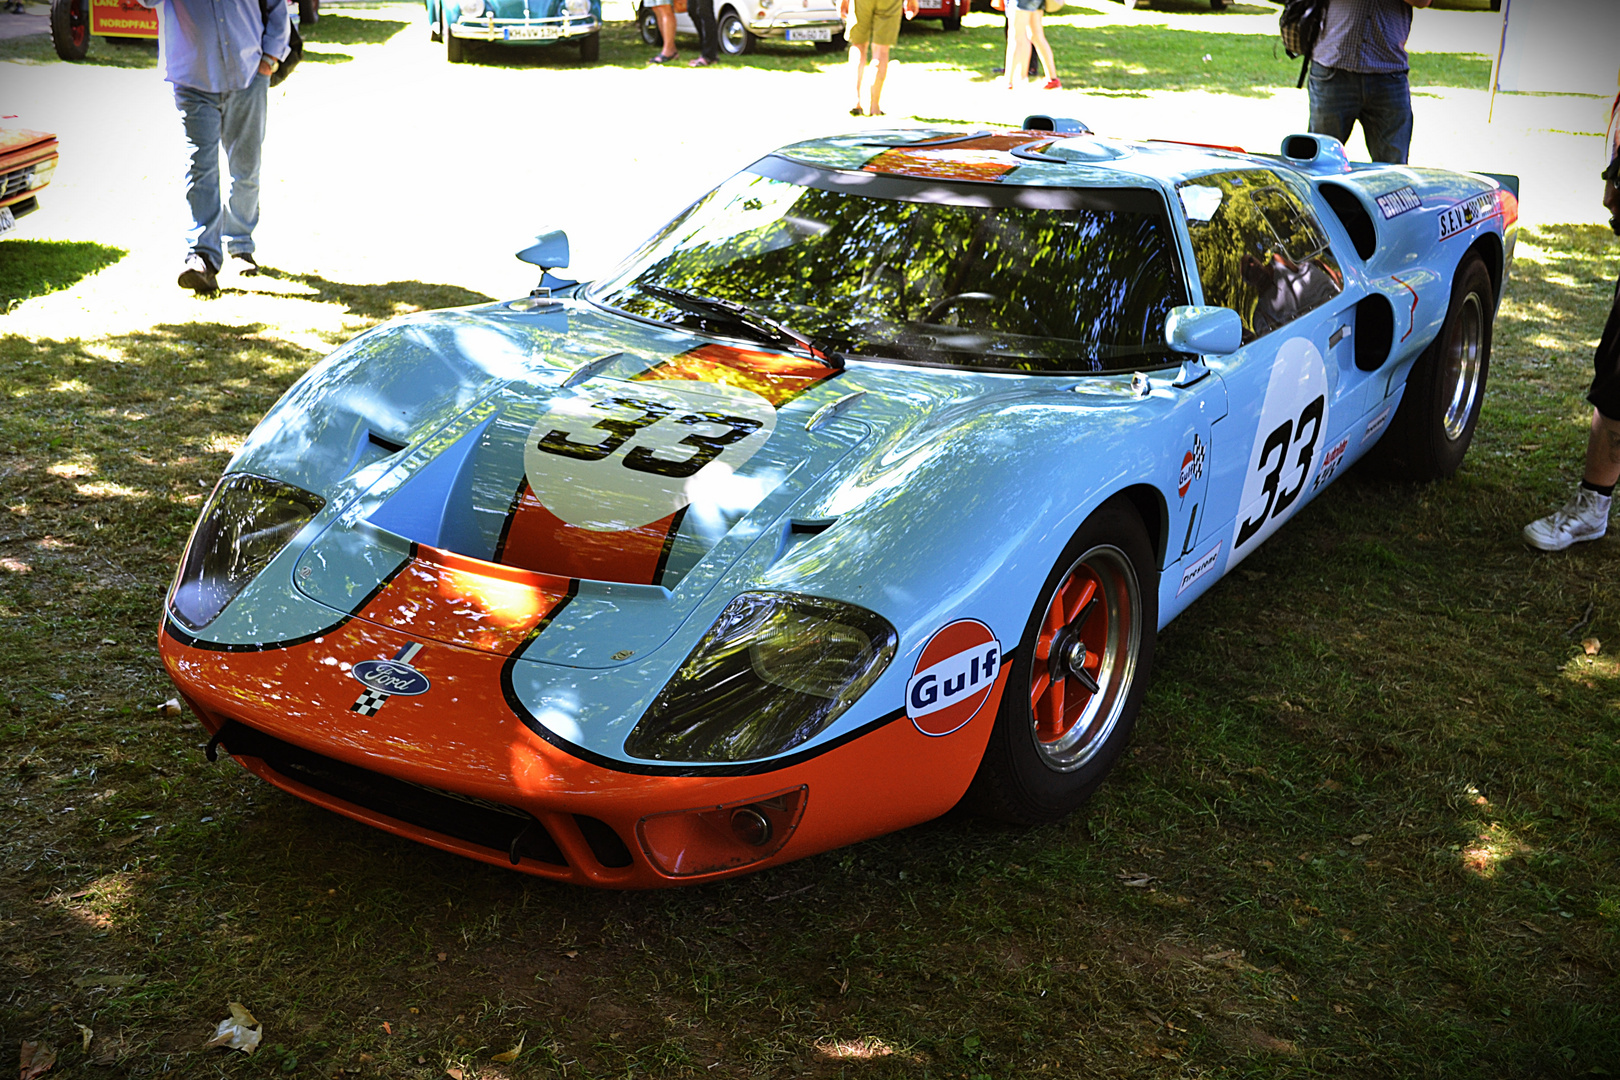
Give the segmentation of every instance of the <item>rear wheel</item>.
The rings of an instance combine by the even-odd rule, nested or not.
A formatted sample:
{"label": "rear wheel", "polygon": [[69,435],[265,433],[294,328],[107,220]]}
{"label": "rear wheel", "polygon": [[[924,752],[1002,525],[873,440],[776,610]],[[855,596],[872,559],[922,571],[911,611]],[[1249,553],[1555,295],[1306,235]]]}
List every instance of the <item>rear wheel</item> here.
{"label": "rear wheel", "polygon": [[1021,825],[1058,821],[1087,800],[1114,763],[1129,738],[1151,669],[1157,626],[1157,575],[1151,543],[1135,507],[1118,495],[1093,513],[1071,539],[1040,592],[1015,658],[986,752],[966,798],[969,805],[982,814]]}
{"label": "rear wheel", "polygon": [[638,10],[637,21],[638,31],[641,39],[645,45],[662,47],[662,39],[653,10],[647,7],[643,7]]}
{"label": "rear wheel", "polygon": [[60,59],[73,61],[81,60],[86,56],[89,42],[88,0],[51,0],[49,18],[52,45]]}
{"label": "rear wheel", "polygon": [[719,43],[721,51],[731,56],[740,56],[754,52],[757,46],[758,39],[747,27],[734,9],[728,8],[719,16],[718,23]]}
{"label": "rear wheel", "polygon": [[1408,376],[1403,397],[1386,433],[1365,458],[1372,470],[1397,479],[1422,482],[1448,478],[1460,467],[1477,424],[1488,377],[1495,302],[1492,280],[1483,260],[1473,254],[1458,268],[1445,321],[1435,341],[1417,358]]}
{"label": "rear wheel", "polygon": [[594,33],[580,40],[580,55],[582,62],[591,63],[598,61],[600,54],[600,33]]}

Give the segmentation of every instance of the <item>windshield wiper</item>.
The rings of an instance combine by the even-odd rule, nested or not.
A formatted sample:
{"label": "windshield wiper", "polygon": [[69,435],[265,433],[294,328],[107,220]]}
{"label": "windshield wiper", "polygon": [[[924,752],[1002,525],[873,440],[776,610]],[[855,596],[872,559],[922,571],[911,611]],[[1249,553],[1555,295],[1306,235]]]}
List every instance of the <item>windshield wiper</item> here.
{"label": "windshield wiper", "polygon": [[834,368],[842,369],[845,363],[839,354],[825,351],[811,339],[787,326],[736,302],[654,284],[641,284],[640,288],[695,313],[720,316],[727,324],[749,331],[749,337],[767,344],[797,347],[807,352],[812,357]]}

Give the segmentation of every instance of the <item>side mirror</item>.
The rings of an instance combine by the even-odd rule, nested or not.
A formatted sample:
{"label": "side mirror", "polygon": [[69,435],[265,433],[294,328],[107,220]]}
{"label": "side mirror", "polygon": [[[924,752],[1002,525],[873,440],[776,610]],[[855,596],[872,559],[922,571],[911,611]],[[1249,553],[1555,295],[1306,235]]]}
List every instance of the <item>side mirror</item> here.
{"label": "side mirror", "polygon": [[517,258],[538,267],[543,271],[559,268],[566,268],[570,260],[569,242],[566,233],[561,230],[550,230],[537,236],[533,244],[517,252]]}
{"label": "side mirror", "polygon": [[1167,345],[1173,351],[1202,355],[1228,355],[1239,350],[1243,343],[1243,329],[1241,319],[1236,311],[1224,307],[1179,306],[1172,309],[1165,321],[1164,332]]}

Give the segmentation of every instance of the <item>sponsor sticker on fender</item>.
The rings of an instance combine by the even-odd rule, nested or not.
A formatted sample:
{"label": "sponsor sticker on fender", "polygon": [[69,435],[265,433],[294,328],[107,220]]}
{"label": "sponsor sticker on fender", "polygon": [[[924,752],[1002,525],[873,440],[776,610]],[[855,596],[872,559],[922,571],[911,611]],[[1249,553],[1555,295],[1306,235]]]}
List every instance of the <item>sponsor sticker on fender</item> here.
{"label": "sponsor sticker on fender", "polygon": [[1324,455],[1316,477],[1312,484],[1312,489],[1317,490],[1329,482],[1333,477],[1342,461],[1348,446],[1348,437],[1344,437]]}
{"label": "sponsor sticker on fender", "polygon": [[976,620],[967,619],[950,623],[936,632],[921,652],[906,687],[906,713],[920,732],[930,736],[948,735],[971,721],[988,699],[1001,665],[1000,643],[988,626]]}
{"label": "sponsor sticker on fender", "polygon": [[1177,592],[1178,596],[1185,592],[1191,586],[1214,570],[1217,564],[1222,545],[1218,542],[1209,552],[1195,560],[1187,567],[1182,576]]}
{"label": "sponsor sticker on fender", "polygon": [[1438,216],[1440,239],[1444,239],[1463,231],[1479,222],[1498,215],[1500,211],[1495,192],[1487,192],[1442,210]]}
{"label": "sponsor sticker on fender", "polygon": [[1406,186],[1376,197],[1376,202],[1386,220],[1391,219],[1421,207],[1421,200],[1412,186]]}
{"label": "sponsor sticker on fender", "polygon": [[1196,432],[1193,437],[1193,448],[1185,453],[1179,476],[1178,493],[1179,497],[1185,498],[1194,480],[1202,478],[1206,454],[1206,449]]}

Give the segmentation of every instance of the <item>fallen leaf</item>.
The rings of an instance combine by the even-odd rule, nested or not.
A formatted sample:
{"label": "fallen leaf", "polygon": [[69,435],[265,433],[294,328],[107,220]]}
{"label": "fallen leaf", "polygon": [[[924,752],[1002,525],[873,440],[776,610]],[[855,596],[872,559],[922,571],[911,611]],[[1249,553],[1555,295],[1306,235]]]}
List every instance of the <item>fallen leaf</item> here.
{"label": "fallen leaf", "polygon": [[442,951],[436,954],[436,960],[441,963],[447,961],[447,953]]}
{"label": "fallen leaf", "polygon": [[82,1037],[82,1052],[88,1052],[91,1046],[94,1036],[93,1028],[80,1024],[75,1024]]}
{"label": "fallen leaf", "polygon": [[579,951],[571,949],[563,951],[563,955],[567,958],[572,959],[579,957]]}
{"label": "fallen leaf", "polygon": [[1137,888],[1146,887],[1159,879],[1152,875],[1143,873],[1121,871],[1117,876],[1125,887]]}
{"label": "fallen leaf", "polygon": [[1582,648],[1587,656],[1596,655],[1601,649],[1601,641],[1593,636],[1582,640]]}
{"label": "fallen leaf", "polygon": [[1353,846],[1360,846],[1373,838],[1372,834],[1368,833],[1362,833],[1350,838],[1349,843]]}
{"label": "fallen leaf", "polygon": [[159,706],[158,710],[159,714],[165,717],[175,717],[181,715],[182,710],[182,706],[177,698],[171,698],[166,700]]}
{"label": "fallen leaf", "polygon": [[464,1080],[464,1074],[462,1069],[453,1067],[446,1069],[446,1075],[452,1080]]}
{"label": "fallen leaf", "polygon": [[1545,935],[1546,931],[1530,922],[1526,921],[1522,921],[1518,924],[1538,935]]}
{"label": "fallen leaf", "polygon": [[42,1040],[37,1042],[24,1041],[21,1045],[19,1058],[20,1080],[35,1080],[51,1068],[56,1060],[56,1053],[49,1044]]}
{"label": "fallen leaf", "polygon": [[508,1051],[491,1056],[494,1062],[509,1063],[515,1060],[519,1056],[522,1051],[526,1036],[520,1036],[519,1042],[515,1047]]}
{"label": "fallen leaf", "polygon": [[370,1064],[374,1059],[373,1055],[366,1053],[361,1053],[357,1059],[358,1063],[363,1064]]}
{"label": "fallen leaf", "polygon": [[262,1027],[253,1014],[238,1002],[228,1002],[231,1015],[219,1023],[214,1036],[203,1044],[203,1049],[223,1048],[240,1050],[251,1055],[262,1039]]}
{"label": "fallen leaf", "polygon": [[392,1030],[390,1022],[384,1021],[382,1024],[382,1028],[387,1035],[392,1035]]}

